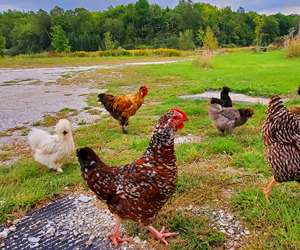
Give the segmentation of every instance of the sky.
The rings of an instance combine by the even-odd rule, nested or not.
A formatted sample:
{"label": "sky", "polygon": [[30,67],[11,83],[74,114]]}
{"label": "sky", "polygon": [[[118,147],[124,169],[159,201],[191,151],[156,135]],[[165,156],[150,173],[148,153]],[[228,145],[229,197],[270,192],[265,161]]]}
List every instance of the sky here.
{"label": "sky", "polygon": [[[123,4],[134,3],[136,0],[114,0],[112,1],[104,0],[37,0],[0,0],[0,12],[8,9],[12,9],[24,11],[33,10],[43,9],[48,11],[52,9],[56,5],[61,7],[65,9],[73,9],[77,7],[82,7],[91,10],[103,10],[110,6],[115,6],[119,4]],[[300,0],[203,0],[205,1],[198,0],[194,0],[194,2],[204,2],[209,3],[215,5],[219,7],[223,7],[230,6],[234,10],[238,9],[238,7],[242,6],[248,11],[255,11],[266,14],[271,14],[280,12],[286,14],[300,14]],[[178,2],[178,0],[148,0],[149,2],[154,3],[161,4],[159,5],[164,6],[174,7]]]}

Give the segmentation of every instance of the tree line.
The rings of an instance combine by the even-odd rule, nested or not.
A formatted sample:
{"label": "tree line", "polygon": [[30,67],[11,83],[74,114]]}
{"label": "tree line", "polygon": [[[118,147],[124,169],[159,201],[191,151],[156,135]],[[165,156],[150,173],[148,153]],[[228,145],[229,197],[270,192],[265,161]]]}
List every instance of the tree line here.
{"label": "tree line", "polygon": [[206,39],[215,39],[221,47],[247,46],[257,44],[264,46],[296,30],[299,20],[299,15],[284,15],[279,13],[274,15],[261,15],[255,12],[247,12],[241,7],[234,12],[230,7],[220,8],[204,3],[194,3],[190,0],[180,0],[175,8],[164,8],[156,4],[151,4],[146,0],[138,0],[135,4],[113,6],[103,11],[89,11],[83,8],[77,8],[73,10],[65,10],[57,6],[49,12],[43,10],[24,12],[9,10],[0,13],[0,43],[6,54],[13,55],[24,53],[35,53],[52,50],[59,51],[92,51],[110,49],[121,47],[126,49],[163,47],[167,48],[190,49],[203,46]]}

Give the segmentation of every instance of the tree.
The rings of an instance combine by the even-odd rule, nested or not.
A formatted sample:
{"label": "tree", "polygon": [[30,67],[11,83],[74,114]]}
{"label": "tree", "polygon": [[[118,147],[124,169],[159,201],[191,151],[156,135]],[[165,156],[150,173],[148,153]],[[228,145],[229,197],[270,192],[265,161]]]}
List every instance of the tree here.
{"label": "tree", "polygon": [[257,16],[255,19],[255,37],[256,35],[255,41],[257,46],[261,46],[262,42],[262,33],[264,32],[262,32],[264,21],[263,23],[263,18],[261,16]]}
{"label": "tree", "polygon": [[52,27],[51,38],[52,38],[51,45],[55,52],[69,52],[70,50],[69,41],[65,34],[65,33],[61,26],[57,25]]}
{"label": "tree", "polygon": [[4,56],[4,52],[6,43],[5,37],[0,34],[0,56],[3,57]]}
{"label": "tree", "polygon": [[214,34],[214,33],[210,27],[207,27],[205,35],[203,42],[203,47],[210,50],[213,50],[218,48],[218,42]]}
{"label": "tree", "polygon": [[106,50],[110,50],[115,48],[115,45],[112,39],[111,34],[110,32],[105,32],[104,35],[104,42]]}
{"label": "tree", "polygon": [[193,31],[191,30],[185,30],[184,32],[180,32],[179,35],[179,47],[180,49],[185,50],[194,49],[195,47],[195,45],[193,41]]}
{"label": "tree", "polygon": [[199,28],[197,34],[197,36],[196,37],[199,44],[201,47],[203,45],[203,41],[205,33],[202,28]]}

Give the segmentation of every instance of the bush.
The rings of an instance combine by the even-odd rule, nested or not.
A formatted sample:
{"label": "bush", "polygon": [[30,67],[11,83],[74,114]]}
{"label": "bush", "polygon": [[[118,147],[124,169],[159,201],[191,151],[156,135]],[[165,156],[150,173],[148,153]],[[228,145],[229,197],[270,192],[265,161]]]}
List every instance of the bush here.
{"label": "bush", "polygon": [[211,62],[213,57],[213,53],[209,51],[204,51],[204,52],[200,54],[197,58],[197,59],[194,60],[193,64],[198,67],[206,69],[214,68],[213,67]]}
{"label": "bush", "polygon": [[193,41],[193,31],[191,30],[185,30],[184,32],[180,32],[179,37],[179,48],[183,50],[187,50],[194,49],[195,47],[195,45]]}
{"label": "bush", "polygon": [[212,31],[210,27],[207,27],[205,35],[203,42],[203,47],[210,50],[214,50],[218,48],[218,42],[213,31]]}
{"label": "bush", "polygon": [[159,49],[145,49],[129,50],[121,49],[111,50],[99,51],[98,54],[100,56],[165,56],[169,57],[176,56],[181,56],[181,51],[175,49],[171,49],[161,48]]}
{"label": "bush", "polygon": [[52,27],[51,36],[51,45],[55,52],[68,52],[70,51],[70,47],[68,38],[66,36],[65,32],[62,28],[61,26],[57,25]]}
{"label": "bush", "polygon": [[287,56],[290,57],[299,57],[300,55],[300,39],[294,39],[290,41],[287,48]]}
{"label": "bush", "polygon": [[[113,57],[124,56],[158,56],[167,57],[180,56],[182,55],[182,51],[174,49],[161,48],[157,49],[147,49],[131,50],[127,50],[122,48],[118,48],[118,49],[99,51],[95,51],[89,52],[85,51],[65,52],[54,52],[56,51],[45,52],[34,54],[21,54],[17,57],[34,58],[59,57],[104,57],[109,56]],[[16,55],[16,53],[12,53],[8,55]]]}
{"label": "bush", "polygon": [[0,56],[3,57],[4,56],[4,52],[6,44],[6,42],[5,37],[0,34]]}

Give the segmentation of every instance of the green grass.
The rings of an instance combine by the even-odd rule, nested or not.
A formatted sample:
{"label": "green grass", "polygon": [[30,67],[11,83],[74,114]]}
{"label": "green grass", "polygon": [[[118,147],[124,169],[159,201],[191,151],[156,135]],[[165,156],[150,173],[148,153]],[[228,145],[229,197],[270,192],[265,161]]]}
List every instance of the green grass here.
{"label": "green grass", "polygon": [[273,94],[283,94],[294,93],[299,83],[300,73],[298,69],[300,65],[300,58],[288,59],[282,51],[275,51],[262,54],[258,53],[248,52],[225,54],[215,57],[212,61],[213,69],[209,70],[203,69],[193,65],[193,62],[186,62],[179,64],[152,66],[154,67],[144,67],[144,72],[152,75],[156,77],[176,77],[183,81],[181,86],[175,86],[180,89],[180,93],[190,93],[188,94],[198,93],[207,89],[218,89],[227,84],[233,91],[255,95],[269,96]]}
{"label": "green grass", "polygon": [[[190,120],[178,134],[181,135],[192,134],[204,139],[199,143],[175,146],[179,173],[176,194],[161,211],[154,223],[157,227],[165,225],[168,229],[180,232],[180,236],[171,240],[171,249],[211,249],[222,245],[225,239],[223,235],[209,228],[207,218],[178,213],[174,209],[194,205],[200,206],[207,205],[229,209],[254,232],[258,232],[242,245],[247,249],[300,249],[300,217],[299,184],[293,183],[278,185],[272,193],[269,203],[265,201],[260,190],[271,179],[271,172],[264,158],[264,150],[261,134],[261,126],[265,117],[266,106],[260,105],[251,105],[255,112],[253,117],[246,125],[236,129],[232,136],[222,136],[212,125],[207,113],[208,101],[186,101],[179,99],[177,95],[197,93],[209,89],[219,89],[226,84],[235,91],[253,95],[264,95],[283,94],[293,98],[287,103],[289,107],[300,105],[299,99],[296,94],[300,80],[300,59],[287,59],[282,51],[263,53],[240,52],[220,55],[212,58],[213,69],[202,69],[191,62],[163,65],[142,66],[116,69],[121,75],[121,79],[110,78],[104,86],[111,94],[124,94],[123,86],[133,86],[137,89],[142,84],[147,84],[150,90],[145,102],[135,116],[130,119],[128,135],[122,135],[119,123],[108,117],[103,119],[98,123],[75,131],[76,147],[89,146],[96,150],[102,159],[110,165],[121,165],[132,161],[141,156],[148,144],[153,126],[161,115],[175,105],[186,112]],[[29,157],[16,163],[10,168],[0,168],[0,221],[4,221],[19,211],[27,210],[46,198],[63,191],[66,186],[75,187],[83,187],[78,164],[75,158],[67,165],[63,174],[56,174],[40,166]],[[88,99],[89,106],[98,106],[95,95],[90,95]],[[126,227],[134,236],[140,230],[133,230],[133,223],[129,223]],[[232,198],[222,195],[229,188],[234,194]],[[96,77],[104,71],[100,70],[90,75]],[[239,105],[235,107],[247,107],[247,104]],[[151,237],[145,236],[147,240],[151,241]]]}

